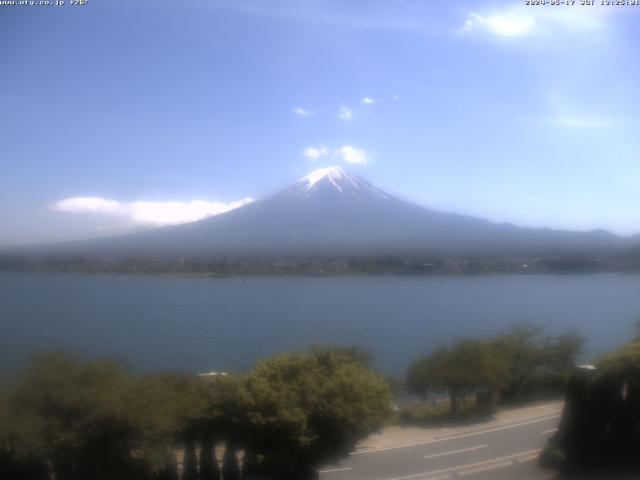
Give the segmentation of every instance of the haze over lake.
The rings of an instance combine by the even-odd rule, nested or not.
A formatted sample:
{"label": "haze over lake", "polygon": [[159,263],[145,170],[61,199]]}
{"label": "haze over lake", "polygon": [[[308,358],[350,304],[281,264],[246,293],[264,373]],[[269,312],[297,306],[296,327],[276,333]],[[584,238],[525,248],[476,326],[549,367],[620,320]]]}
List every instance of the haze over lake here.
{"label": "haze over lake", "polygon": [[0,312],[3,328],[0,338],[0,361],[5,374],[20,368],[32,352],[64,348],[90,355],[111,355],[125,360],[134,370],[151,371],[170,369],[192,372],[245,370],[255,361],[274,353],[321,344],[359,345],[374,352],[376,368],[400,376],[413,358],[456,336],[490,335],[523,321],[544,325],[549,334],[573,328],[588,337],[587,353],[589,357],[631,338],[634,320],[640,316],[640,276],[615,274],[574,276],[548,275],[516,275],[465,277],[391,277],[294,278],[278,277],[248,279],[236,278],[121,277],[96,275],[0,273]]}

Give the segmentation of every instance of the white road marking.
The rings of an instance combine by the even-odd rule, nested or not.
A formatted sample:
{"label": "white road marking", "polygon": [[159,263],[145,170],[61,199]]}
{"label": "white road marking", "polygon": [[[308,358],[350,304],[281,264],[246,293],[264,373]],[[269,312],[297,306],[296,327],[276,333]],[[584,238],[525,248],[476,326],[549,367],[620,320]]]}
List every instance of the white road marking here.
{"label": "white road marking", "polygon": [[514,462],[518,463],[522,463],[536,459],[540,456],[539,455],[537,452],[536,454],[525,457],[519,458]]}
{"label": "white road marking", "polygon": [[[469,472],[465,469],[482,465],[493,464],[492,467],[499,468],[510,465],[513,462],[505,462],[505,460],[512,459],[519,457],[530,455],[534,453],[539,453],[542,449],[537,449],[517,453],[510,455],[473,463],[451,467],[438,470],[424,472],[398,477],[391,478],[386,480],[405,480],[417,478],[423,478],[445,473],[450,472],[454,472],[460,475],[469,474],[479,472],[476,470]],[[465,470],[465,472],[461,472],[461,470]],[[486,468],[487,470],[491,468]]]}
{"label": "white road marking", "polygon": [[445,441],[453,440],[495,432],[541,422],[561,417],[561,413],[524,422],[495,427],[481,431],[472,432],[464,434],[454,435],[448,437],[438,438],[430,440],[409,443],[387,447],[372,448],[370,449],[351,452],[350,455],[357,455],[397,449],[430,444]]}
{"label": "white road marking", "polygon": [[318,473],[320,474],[333,473],[335,472],[348,471],[352,470],[352,467],[346,467],[342,468],[338,468],[319,470]]}
{"label": "white road marking", "polygon": [[513,465],[515,463],[524,463],[538,458],[539,451],[538,449],[537,453],[523,457],[518,458],[512,461],[507,461],[478,468],[470,470],[466,470],[463,472],[458,472],[457,475],[462,476],[470,475],[492,470],[503,468]]}
{"label": "white road marking", "polygon": [[489,445],[486,444],[482,445],[468,448],[451,451],[440,453],[425,456],[424,458],[426,459],[455,454],[460,453],[476,450],[483,448],[485,448]]}
{"label": "white road marking", "polygon": [[552,433],[557,431],[559,429],[556,428],[552,429],[546,430],[542,432],[543,435],[546,434]]}
{"label": "white road marking", "polygon": [[476,474],[497,469],[507,467],[512,465],[512,461],[506,461],[481,467],[476,468],[462,472],[457,473],[458,476],[464,476]]}

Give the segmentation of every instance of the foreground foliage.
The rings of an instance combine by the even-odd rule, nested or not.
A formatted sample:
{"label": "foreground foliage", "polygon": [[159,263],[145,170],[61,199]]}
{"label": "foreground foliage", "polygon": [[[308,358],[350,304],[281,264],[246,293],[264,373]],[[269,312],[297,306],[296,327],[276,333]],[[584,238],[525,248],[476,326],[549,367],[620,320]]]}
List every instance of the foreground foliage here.
{"label": "foreground foliage", "polygon": [[310,353],[283,354],[259,363],[249,374],[234,376],[196,377],[176,374],[137,376],[131,374],[118,362],[103,360],[84,361],[66,354],[47,354],[35,359],[24,374],[11,387],[0,390],[0,474],[1,478],[47,479],[55,475],[56,480],[176,478],[177,451],[183,459],[183,480],[226,478],[238,478],[242,457],[244,470],[260,470],[278,478],[304,478],[313,476],[313,467],[321,462],[343,456],[363,437],[381,427],[390,415],[391,400],[387,383],[368,369],[360,351],[345,349],[315,349]]}
{"label": "foreground foliage", "polygon": [[579,369],[571,378],[568,385],[564,410],[558,434],[550,441],[543,456],[544,461],[576,475],[597,475],[601,478],[612,478],[620,472],[627,478],[637,478],[640,470],[640,343],[637,339],[612,352],[601,357],[594,368]]}

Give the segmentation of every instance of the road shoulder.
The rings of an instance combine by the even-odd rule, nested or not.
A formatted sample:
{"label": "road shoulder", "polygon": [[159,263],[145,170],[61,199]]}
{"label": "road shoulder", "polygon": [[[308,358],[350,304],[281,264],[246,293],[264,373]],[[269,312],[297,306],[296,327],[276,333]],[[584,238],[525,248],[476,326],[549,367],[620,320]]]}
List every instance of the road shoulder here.
{"label": "road shoulder", "polygon": [[446,437],[466,434],[519,424],[538,419],[560,415],[562,411],[563,401],[554,401],[550,402],[542,402],[519,407],[501,409],[489,420],[461,426],[434,426],[424,427],[391,425],[379,432],[370,436],[358,445],[354,453],[391,448],[397,448],[408,445],[429,441]]}

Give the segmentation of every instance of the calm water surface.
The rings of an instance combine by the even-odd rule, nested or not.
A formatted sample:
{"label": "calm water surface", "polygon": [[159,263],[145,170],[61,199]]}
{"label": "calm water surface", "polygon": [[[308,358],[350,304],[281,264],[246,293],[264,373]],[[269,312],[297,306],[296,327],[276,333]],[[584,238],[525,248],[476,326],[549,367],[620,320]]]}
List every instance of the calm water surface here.
{"label": "calm water surface", "polygon": [[0,368],[9,374],[21,367],[32,352],[64,348],[85,354],[117,356],[139,371],[171,369],[195,372],[215,370],[239,370],[248,368],[256,360],[279,351],[305,348],[313,344],[356,344],[375,352],[377,367],[388,373],[401,374],[413,358],[456,336],[494,334],[522,320],[544,325],[550,334],[572,328],[589,337],[588,355],[596,354],[628,339],[634,333],[633,322],[640,317],[640,276],[608,275],[556,276],[404,277],[215,279],[209,278],[143,277],[0,273]]}

